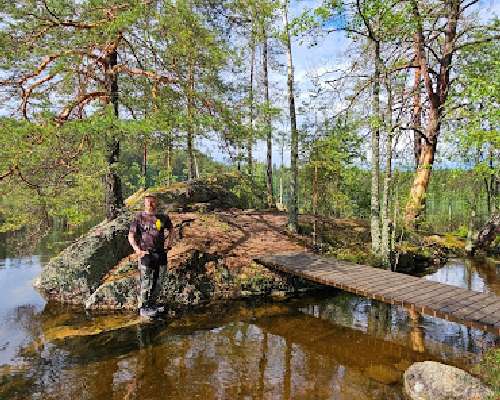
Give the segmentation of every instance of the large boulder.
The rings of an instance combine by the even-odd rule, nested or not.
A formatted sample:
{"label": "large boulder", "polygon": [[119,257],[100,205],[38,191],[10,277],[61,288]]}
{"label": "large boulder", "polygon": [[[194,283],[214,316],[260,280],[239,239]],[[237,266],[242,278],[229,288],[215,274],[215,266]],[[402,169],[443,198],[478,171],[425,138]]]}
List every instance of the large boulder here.
{"label": "large boulder", "polygon": [[464,371],[455,367],[432,361],[416,362],[406,370],[404,374],[404,386],[406,394],[413,400],[485,400],[493,398],[493,392],[478,379]]}
{"label": "large boulder", "polygon": [[474,242],[467,245],[466,250],[469,254],[469,255],[474,256],[477,250],[489,250],[489,247],[493,245],[498,234],[500,234],[500,213],[492,215],[482,228],[478,232],[477,238]]}
{"label": "large boulder", "polygon": [[80,304],[84,303],[93,292],[101,285],[103,277],[121,260],[133,251],[127,240],[128,230],[134,214],[130,212],[124,212],[112,221],[103,221],[88,232],[80,237],[58,255],[50,260],[43,268],[40,276],[34,284],[48,299]]}
{"label": "large boulder", "polygon": [[[175,308],[207,303],[212,301],[234,299],[256,296],[281,296],[298,293],[314,288],[316,286],[270,271],[252,261],[256,255],[301,251],[305,248],[297,239],[289,236],[286,230],[287,219],[285,214],[234,210],[207,212],[168,212],[175,227],[174,245],[168,255],[169,271],[163,276],[159,301]],[[101,223],[79,238],[44,267],[36,285],[46,297],[66,303],[83,304],[87,309],[100,310],[134,310],[137,306],[138,270],[136,257],[127,241],[128,228],[135,214],[131,211],[127,211],[115,220]],[[189,198],[198,203],[211,204],[221,204],[232,195],[226,192],[217,199],[215,188],[210,184],[211,189],[202,189],[198,181],[187,185],[192,191]],[[183,198],[186,205],[189,201],[183,189],[179,188],[180,193],[176,201]],[[163,206],[169,200],[163,197]]]}
{"label": "large boulder", "polygon": [[167,210],[172,211],[177,211],[181,210],[186,211],[192,210],[201,211],[208,211],[216,209],[243,208],[244,206],[243,201],[232,191],[238,181],[235,177],[229,174],[225,174],[218,177],[191,180],[191,181],[175,183],[167,187],[161,187],[151,188],[146,191],[142,190],[135,193],[126,200],[126,205],[131,209],[141,209],[143,205],[143,200],[146,193],[154,193]]}

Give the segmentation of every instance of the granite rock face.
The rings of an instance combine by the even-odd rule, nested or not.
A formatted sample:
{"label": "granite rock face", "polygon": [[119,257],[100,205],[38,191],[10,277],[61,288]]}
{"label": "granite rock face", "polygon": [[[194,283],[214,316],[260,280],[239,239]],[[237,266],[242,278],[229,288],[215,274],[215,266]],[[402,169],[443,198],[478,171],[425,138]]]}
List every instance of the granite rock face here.
{"label": "granite rock face", "polygon": [[100,286],[103,278],[118,262],[131,253],[132,250],[127,240],[128,230],[134,214],[130,212],[124,212],[112,221],[103,221],[88,232],[80,237],[43,267],[41,275],[34,284],[47,298],[68,303],[81,304]]}
{"label": "granite rock face", "polygon": [[[223,175],[217,178],[203,179],[198,179],[185,182],[176,183],[166,188],[154,188],[147,191],[156,195],[160,202],[168,211],[210,211],[216,209],[243,208],[245,207],[244,201],[239,198],[231,190],[237,182],[232,175]],[[126,200],[127,206],[132,209],[140,209],[142,208],[145,191],[139,191]]]}
{"label": "granite rock face", "polygon": [[[101,285],[105,285],[97,295],[108,290],[111,286],[126,297],[130,290],[129,286],[118,288],[103,281],[107,274],[112,269],[125,257],[131,254],[132,250],[127,238],[129,227],[134,215],[134,210],[142,209],[144,192],[140,191],[126,200],[129,207],[114,220],[102,222],[80,237],[57,256],[52,259],[43,269],[41,275],[35,282],[35,286],[49,299],[69,303],[82,304],[93,300],[89,299]],[[206,210],[233,205],[240,203],[237,197],[230,190],[232,181],[220,178],[208,181],[202,180],[195,180],[149,191],[157,194],[162,209],[183,209],[196,208]],[[122,302],[127,303],[128,299]]]}
{"label": "granite rock face", "polygon": [[478,379],[464,371],[455,367],[431,361],[418,362],[409,367],[404,374],[404,386],[406,394],[413,400],[482,400],[493,399],[493,392]]}
{"label": "granite rock face", "polygon": [[[230,270],[225,264],[224,259],[215,255],[207,254],[191,249],[182,259],[175,258],[165,273],[160,275],[161,287],[158,302],[173,310],[223,300],[233,300],[258,296],[282,296],[300,293],[317,287],[318,286],[300,279],[277,273],[253,262],[242,268]],[[135,310],[137,306],[138,280],[137,261],[128,260],[112,273],[88,299],[85,303],[86,309],[101,310]]]}

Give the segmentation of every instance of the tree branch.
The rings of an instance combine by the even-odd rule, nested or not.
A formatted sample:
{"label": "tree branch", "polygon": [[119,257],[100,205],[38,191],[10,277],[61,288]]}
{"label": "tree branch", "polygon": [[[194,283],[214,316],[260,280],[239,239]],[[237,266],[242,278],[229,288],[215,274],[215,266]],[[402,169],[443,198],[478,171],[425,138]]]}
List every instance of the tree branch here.
{"label": "tree branch", "polygon": [[76,108],[84,105],[93,100],[98,99],[108,99],[109,97],[107,91],[94,91],[96,92],[86,93],[78,97],[77,100],[66,106],[56,119],[56,121],[60,124],[68,119],[72,111]]}

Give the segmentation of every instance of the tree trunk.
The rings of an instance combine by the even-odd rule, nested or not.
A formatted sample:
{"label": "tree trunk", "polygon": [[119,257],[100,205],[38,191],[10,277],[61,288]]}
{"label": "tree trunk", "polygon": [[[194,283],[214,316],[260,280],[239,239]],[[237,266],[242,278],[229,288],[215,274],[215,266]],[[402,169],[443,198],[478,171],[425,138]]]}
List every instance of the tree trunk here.
{"label": "tree trunk", "polygon": [[[422,112],[421,105],[421,93],[420,88],[421,76],[421,72],[420,68],[416,68],[414,72],[413,100],[412,121],[413,128],[414,132],[414,150],[415,170],[417,170],[421,152],[422,148],[423,135],[422,134],[422,126],[421,116]],[[415,39],[414,43],[415,49],[415,62],[420,65],[418,46],[418,39],[415,34]]]}
{"label": "tree trunk", "polygon": [[393,135],[392,112],[393,101],[392,100],[392,89],[390,84],[388,82],[387,87],[388,98],[387,105],[387,121],[386,125],[387,129],[386,144],[386,157],[385,172],[382,197],[383,198],[382,209],[382,238],[381,253],[385,264],[389,266],[390,258],[390,251],[391,247],[390,243],[392,224],[389,217],[390,207],[390,196],[392,176],[392,147]]}
{"label": "tree trunk", "polygon": [[490,187],[490,181],[486,178],[484,178],[484,181],[486,193],[486,199],[487,211],[488,215],[491,215],[492,203],[492,195]]}
{"label": "tree trunk", "polygon": [[[399,214],[399,199],[398,178],[398,174],[396,169],[394,175],[395,185],[394,183],[395,191],[393,196],[393,200],[394,206],[393,208],[392,227],[390,245],[390,249],[392,256],[395,252],[396,240],[396,231],[398,224],[397,218]],[[394,259],[391,259],[391,268],[393,265]]]}
{"label": "tree trunk", "polygon": [[318,241],[317,238],[317,231],[318,209],[318,164],[317,166],[318,161],[316,160],[314,163],[313,187],[313,195],[312,199],[313,211],[313,248],[317,248]]}
{"label": "tree trunk", "polygon": [[452,204],[451,197],[448,201],[448,229],[451,233],[452,229],[452,221],[453,223],[452,215],[453,217],[452,208]]}
{"label": "tree trunk", "polygon": [[173,150],[171,133],[168,133],[166,149],[166,174],[167,172],[166,184],[169,185],[172,183],[172,156]]}
{"label": "tree trunk", "polygon": [[143,166],[142,164],[143,186],[145,188],[147,188],[147,141],[148,140],[144,139],[143,148]]}
{"label": "tree trunk", "polygon": [[374,62],[375,66],[373,87],[372,104],[372,117],[377,120],[372,124],[371,131],[371,149],[372,153],[371,162],[371,232],[372,250],[374,254],[380,254],[381,248],[380,213],[380,185],[379,181],[380,173],[380,158],[379,149],[381,117],[380,112],[380,71],[381,67],[380,54],[380,43],[373,39],[374,51]]}
{"label": "tree trunk", "polygon": [[283,185],[284,179],[283,181],[284,167],[284,136],[282,137],[281,148],[281,159],[280,168],[279,189],[279,203],[282,210],[283,208]]}
{"label": "tree trunk", "polygon": [[263,25],[263,53],[262,64],[263,68],[264,90],[266,109],[265,120],[266,118],[267,159],[266,181],[267,193],[267,204],[269,208],[274,207],[273,186],[273,179],[272,175],[273,171],[272,156],[272,124],[271,117],[269,113],[270,104],[269,91],[268,64],[268,42],[265,29]]}
{"label": "tree trunk", "polygon": [[195,170],[194,178],[199,178],[200,174],[199,172],[199,168],[196,156],[194,153],[194,159],[193,157],[194,162]]}
{"label": "tree trunk", "polygon": [[193,110],[194,80],[193,65],[189,65],[188,80],[189,88],[188,86],[187,109],[187,117],[188,121],[187,128],[187,148],[188,180],[193,179],[196,175],[194,160],[193,141]]}
{"label": "tree trunk", "polygon": [[436,133],[438,130],[438,122],[435,120],[433,124],[430,120],[431,130],[434,125],[436,129],[433,134],[427,136],[433,138],[432,142],[426,139],[423,143],[421,155],[419,162],[419,166],[416,172],[410,192],[410,197],[406,206],[405,219],[405,223],[407,227],[415,227],[418,223],[418,219],[425,207],[425,198],[430,180],[432,168],[434,161],[437,141],[436,140]]}
{"label": "tree trunk", "polygon": [[[106,208],[106,216],[108,220],[116,218],[123,206],[123,198],[120,178],[117,172],[120,149],[120,143],[118,138],[113,134],[106,142],[107,153],[108,171],[105,178]],[[115,117],[119,118],[118,80],[117,74],[112,71],[118,60],[117,48],[108,55],[106,64],[107,68],[106,75],[106,89],[109,94],[110,101],[113,106]]]}
{"label": "tree trunk", "polygon": [[465,250],[468,254],[472,254],[472,256],[474,251],[473,248],[474,245],[473,240],[473,236],[475,223],[476,215],[476,207],[475,200],[470,206],[471,210],[470,213],[468,226],[467,237],[465,246]]}
{"label": "tree trunk", "polygon": [[256,47],[254,34],[252,26],[251,41],[251,54],[250,71],[249,94],[249,134],[247,140],[247,160],[248,174],[251,180],[253,179],[253,156],[252,152],[253,150],[254,110],[253,108],[254,104],[254,95],[253,91],[254,79],[255,53]]}
{"label": "tree trunk", "polygon": [[285,0],[283,14],[283,19],[286,35],[287,67],[287,75],[288,97],[291,128],[291,176],[290,195],[288,211],[288,227],[291,232],[297,232],[298,228],[298,133],[296,125],[296,115],[293,83],[294,79],[293,62],[292,57],[291,40],[288,22],[287,8],[288,8],[287,0]]}
{"label": "tree trunk", "polygon": [[446,3],[448,10],[447,20],[444,30],[444,39],[441,49],[442,55],[439,59],[439,73],[432,76],[430,67],[426,57],[423,19],[420,14],[419,3],[415,1],[412,4],[414,20],[416,24],[415,39],[415,49],[426,92],[429,100],[429,115],[427,127],[425,131],[423,145],[419,160],[419,165],[416,171],[405,213],[405,225],[411,229],[415,227],[421,214],[425,207],[425,198],[432,170],[441,123],[443,107],[446,102],[450,87],[450,74],[457,30],[457,24],[462,10],[460,1],[451,1]]}
{"label": "tree trunk", "polygon": [[187,136],[187,170],[188,175],[187,177],[189,181],[195,177],[194,153],[193,150],[193,135],[191,127],[188,127]]}
{"label": "tree trunk", "polygon": [[494,163],[494,153],[493,146],[490,142],[489,149],[488,160],[490,175],[489,179],[485,178],[485,182],[487,193],[487,205],[488,215],[496,214],[497,208],[497,200],[499,185],[499,180],[495,172]]}
{"label": "tree trunk", "polygon": [[242,145],[238,144],[237,157],[237,168],[238,172],[241,172],[241,165],[242,151],[241,146]]}

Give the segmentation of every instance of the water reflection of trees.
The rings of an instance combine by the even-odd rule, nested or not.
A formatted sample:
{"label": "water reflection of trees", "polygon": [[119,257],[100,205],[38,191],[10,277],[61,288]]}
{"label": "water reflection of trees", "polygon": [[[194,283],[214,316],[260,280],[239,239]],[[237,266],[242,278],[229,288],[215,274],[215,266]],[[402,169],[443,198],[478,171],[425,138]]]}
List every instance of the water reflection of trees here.
{"label": "water reflection of trees", "polygon": [[341,293],[332,302],[331,298],[303,308],[303,312],[321,319],[329,320],[333,323],[359,330],[387,341],[395,342],[414,349],[436,355],[443,360],[452,363],[456,358],[467,359],[469,363],[478,361],[482,352],[486,349],[498,344],[499,338],[492,334],[440,319],[414,313],[397,306],[393,306],[346,293]]}
{"label": "water reflection of trees", "polygon": [[[414,361],[426,359],[442,359],[443,349],[423,348],[411,346],[411,328],[401,329],[407,318],[389,307],[352,297],[337,297],[291,305],[225,308],[167,323],[144,324],[90,336],[73,336],[54,341],[43,341],[44,336],[53,325],[79,323],[87,317],[49,306],[41,315],[30,309],[19,310],[18,323],[29,335],[31,344],[19,352],[19,358],[30,367],[1,381],[0,398],[7,393],[11,399],[39,398],[48,399],[184,399],[189,398],[222,399],[252,398],[259,399],[399,399],[401,395],[399,382],[403,370]],[[447,361],[460,365],[462,361],[451,357]],[[40,343],[32,351],[25,350],[35,342]],[[423,323],[417,319],[416,324],[422,329]]]}
{"label": "water reflection of trees", "polygon": [[21,257],[30,256],[34,254],[40,254],[44,256],[51,256],[58,253],[68,246],[73,239],[82,234],[99,221],[93,220],[81,225],[75,229],[70,229],[66,224],[55,221],[42,218],[36,218],[31,221],[30,226],[24,227],[17,231],[2,233],[0,231],[0,259],[11,257]]}

